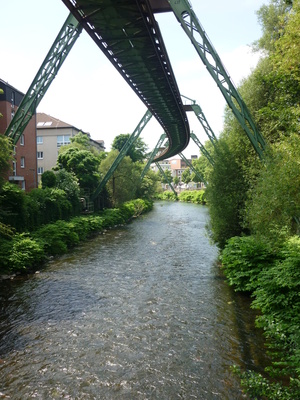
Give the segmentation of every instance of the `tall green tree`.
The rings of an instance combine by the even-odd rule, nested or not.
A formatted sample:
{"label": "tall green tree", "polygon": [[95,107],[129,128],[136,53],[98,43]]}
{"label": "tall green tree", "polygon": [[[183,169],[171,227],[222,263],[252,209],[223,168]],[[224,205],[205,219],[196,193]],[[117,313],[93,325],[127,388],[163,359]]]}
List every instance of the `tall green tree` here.
{"label": "tall green tree", "polygon": [[191,171],[189,168],[186,168],[183,172],[181,178],[184,183],[189,184],[187,183],[191,182],[192,178]]}
{"label": "tall green tree", "polygon": [[243,230],[242,217],[248,186],[241,167],[238,163],[226,140],[221,138],[218,143],[218,150],[214,155],[214,165],[209,175],[208,179],[209,183],[206,192],[207,200],[209,205],[211,237],[220,248],[223,248],[228,240],[233,236],[238,236],[242,234]]}
{"label": "tall green tree", "polygon": [[284,240],[287,236],[291,236],[300,233],[300,135],[296,133],[287,138],[283,137],[281,141],[274,145],[266,158],[266,162],[261,169],[256,184],[249,193],[249,199],[247,202],[247,218],[252,232],[266,237],[273,242],[280,240]]}
{"label": "tall green tree", "polygon": [[[125,156],[107,183],[106,188],[109,193],[113,206],[119,205],[126,201],[136,198],[136,193],[140,184],[140,168],[132,160],[129,156]],[[101,162],[100,169],[101,175],[104,176],[108,171],[119,153],[118,150],[113,150],[108,153],[106,158]]]}
{"label": "tall green tree", "polygon": [[73,173],[77,178],[79,182],[80,188],[85,191],[89,191],[92,192],[98,185],[100,176],[98,171],[100,163],[100,158],[95,155],[89,150],[82,150],[77,147],[70,147],[58,155],[57,164],[58,169],[64,169],[69,172]]}
{"label": "tall green tree", "polygon": [[[129,156],[133,162],[142,161],[144,160],[146,151],[147,151],[147,146],[143,140],[139,137],[138,137],[129,149],[127,153],[127,156]],[[132,135],[128,134],[120,134],[114,138],[114,140],[112,144],[112,149],[118,150],[120,152],[124,145],[130,137]]]}
{"label": "tall green tree", "polygon": [[173,178],[172,175],[171,170],[167,169],[164,170],[164,175],[159,172],[159,176],[162,183],[167,184],[170,182],[172,183],[173,182]]}

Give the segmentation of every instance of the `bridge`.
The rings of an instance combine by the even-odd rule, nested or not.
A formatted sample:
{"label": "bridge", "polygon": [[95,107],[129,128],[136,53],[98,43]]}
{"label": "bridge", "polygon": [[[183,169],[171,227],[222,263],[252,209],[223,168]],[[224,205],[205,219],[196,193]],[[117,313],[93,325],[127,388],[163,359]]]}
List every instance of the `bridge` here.
{"label": "bridge", "polygon": [[5,133],[16,143],[24,130],[27,124],[83,29],[87,32],[136,94],[146,106],[148,111],[135,131],[140,132],[153,115],[158,121],[167,137],[167,146],[164,151],[154,158],[156,162],[180,153],[189,145],[190,133],[186,111],[193,110],[201,122],[205,121],[204,128],[210,139],[212,139],[210,130],[201,109],[197,111],[195,105],[184,106],[158,24],[155,19],[155,14],[161,12],[173,12],[184,31],[188,35],[200,58],[215,81],[229,106],[244,130],[259,157],[262,158],[265,145],[265,141],[258,131],[251,115],[246,105],[232,82],[217,53],[203,29],[188,0],[61,0],[71,12],[51,48]]}

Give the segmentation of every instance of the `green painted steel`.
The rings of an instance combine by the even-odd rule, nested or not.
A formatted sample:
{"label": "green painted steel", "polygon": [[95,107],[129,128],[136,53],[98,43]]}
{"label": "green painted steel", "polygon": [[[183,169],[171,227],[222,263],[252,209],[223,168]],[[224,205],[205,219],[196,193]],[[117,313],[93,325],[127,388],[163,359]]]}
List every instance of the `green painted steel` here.
{"label": "green painted steel", "polygon": [[168,176],[167,176],[159,163],[160,162],[155,162],[156,165],[162,175],[164,176],[168,183],[171,189],[177,198],[177,193],[174,188],[171,181],[169,180]]}
{"label": "green painted steel", "polygon": [[212,165],[214,165],[214,161],[211,155],[210,154],[202,144],[195,134],[196,133],[191,132],[190,137],[191,135],[191,137],[195,143],[199,148],[202,153],[208,160]]}
{"label": "green painted steel", "polygon": [[175,155],[184,150],[189,143],[190,135],[188,121],[177,84],[162,37],[151,7],[151,0],[62,0],[113,65],[161,125],[169,140],[169,146],[164,153],[158,156],[157,160],[161,160]]}
{"label": "green painted steel", "polygon": [[207,183],[204,178],[193,166],[182,153],[179,153],[179,155],[182,159],[183,160],[185,161],[186,165],[188,165],[188,166],[195,174],[198,178],[200,182],[202,182],[206,184],[207,186]]}
{"label": "green painted steel", "polygon": [[189,98],[183,95],[181,96],[191,101],[190,105],[184,105],[185,111],[193,111],[201,124],[206,134],[213,145],[215,146],[217,139],[207,120],[201,107],[197,104],[196,105],[196,101]]}
{"label": "green painted steel", "polygon": [[266,146],[265,140],[258,130],[252,117],[246,105],[241,96],[235,87],[231,79],[222,63],[220,58],[207,36],[201,25],[188,0],[168,0],[169,3],[176,17],[193,44],[198,54],[221,91],[227,103],[231,109],[247,135],[253,147],[261,159],[263,158],[263,153]]}
{"label": "green painted steel", "polygon": [[[193,111],[201,124],[206,134],[213,145],[216,148],[217,139],[206,118],[201,108],[197,103],[196,105],[196,101],[191,99],[190,98],[183,95],[181,96],[191,101],[192,103],[188,105],[185,105],[184,107],[186,111]],[[213,165],[214,161],[210,154],[197,137],[193,132],[192,133],[191,131],[190,136],[194,141],[199,148],[203,155],[207,158],[209,162]]]}
{"label": "green painted steel", "polygon": [[141,177],[140,179],[142,180],[149,169],[151,164],[155,158],[156,155],[159,149],[162,145],[166,138],[166,134],[162,134],[157,143],[155,147],[151,153],[145,166],[142,172]]}
{"label": "green painted steel", "polygon": [[139,123],[134,131],[124,145],[118,155],[98,186],[91,196],[92,201],[99,195],[101,191],[107,183],[123,159],[126,155],[129,149],[135,141],[140,135],[142,131],[152,117],[152,114],[148,109],[145,114]]}
{"label": "green painted steel", "polygon": [[63,26],[55,40],[44,61],[33,81],[17,110],[11,122],[6,130],[5,135],[10,137],[15,145],[24,131],[28,123],[36,111],[36,109],[55,77],[81,32],[82,28],[79,23],[73,15],[69,14]]}

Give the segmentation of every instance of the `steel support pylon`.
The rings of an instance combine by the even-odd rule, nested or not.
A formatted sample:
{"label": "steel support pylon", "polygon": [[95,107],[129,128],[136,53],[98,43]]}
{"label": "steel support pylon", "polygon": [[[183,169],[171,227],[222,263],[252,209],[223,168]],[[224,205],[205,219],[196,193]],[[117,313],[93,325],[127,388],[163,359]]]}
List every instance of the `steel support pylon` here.
{"label": "steel support pylon", "polygon": [[79,23],[73,15],[70,13],[65,22],[39,70],[16,112],[5,133],[5,135],[11,138],[14,144],[16,144],[36,110],[36,109],[55,77],[81,32],[82,28]]}
{"label": "steel support pylon", "polygon": [[174,188],[171,182],[168,177],[165,173],[163,169],[159,163],[160,162],[157,162],[155,163],[161,174],[164,176],[168,183],[171,189],[177,198],[177,195],[178,197],[177,193]]}
{"label": "steel support pylon", "polygon": [[148,161],[144,168],[142,172],[141,177],[140,179],[142,180],[150,167],[150,166],[154,159],[159,149],[162,145],[164,141],[166,138],[166,133],[162,134],[157,143],[155,147],[151,153],[149,157]]}
{"label": "steel support pylon", "polygon": [[120,163],[126,155],[129,149],[135,141],[140,135],[142,131],[145,127],[151,118],[152,114],[148,109],[145,114],[139,123],[134,131],[128,139],[124,145],[116,158],[98,186],[92,195],[90,196],[93,201],[100,193],[119,165]]}
{"label": "steel support pylon", "polygon": [[182,159],[183,160],[185,161],[186,165],[188,165],[188,166],[195,174],[199,179],[201,183],[202,182],[206,184],[204,185],[207,185],[207,183],[203,177],[194,167],[185,156],[181,153],[179,153],[179,155]]}
{"label": "steel support pylon", "polygon": [[168,0],[169,3],[176,17],[187,35],[190,39],[202,61],[215,81],[222,93],[227,103],[232,110],[235,116],[244,130],[257,154],[262,159],[266,143],[263,137],[258,130],[250,113],[246,105],[241,96],[235,87],[220,58],[201,25],[188,0]]}

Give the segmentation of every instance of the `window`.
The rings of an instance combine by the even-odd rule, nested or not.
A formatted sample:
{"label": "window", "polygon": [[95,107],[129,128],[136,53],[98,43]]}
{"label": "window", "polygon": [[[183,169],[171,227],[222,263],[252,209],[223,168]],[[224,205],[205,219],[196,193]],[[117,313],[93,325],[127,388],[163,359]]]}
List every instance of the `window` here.
{"label": "window", "polygon": [[23,133],[20,137],[20,145],[23,146],[24,146],[25,142],[24,143],[25,138],[24,140],[24,135]]}
{"label": "window", "polygon": [[70,135],[60,135],[62,136],[57,136],[57,147],[60,147],[65,145],[70,144]]}
{"label": "window", "polygon": [[26,180],[22,181],[22,190],[25,190],[26,189],[26,185],[25,181]]}
{"label": "window", "polygon": [[25,168],[25,157],[21,157],[21,168]]}
{"label": "window", "polygon": [[37,136],[37,144],[43,144],[43,137],[41,136]]}
{"label": "window", "polygon": [[14,106],[15,104],[15,93],[16,92],[12,91],[11,96],[11,105]]}
{"label": "window", "polygon": [[16,176],[16,161],[13,161],[13,176]]}
{"label": "window", "polygon": [[38,151],[37,154],[37,159],[43,159],[43,151]]}
{"label": "window", "polygon": [[38,167],[37,169],[38,175],[39,175],[43,174],[44,170],[44,168],[42,167]]}

